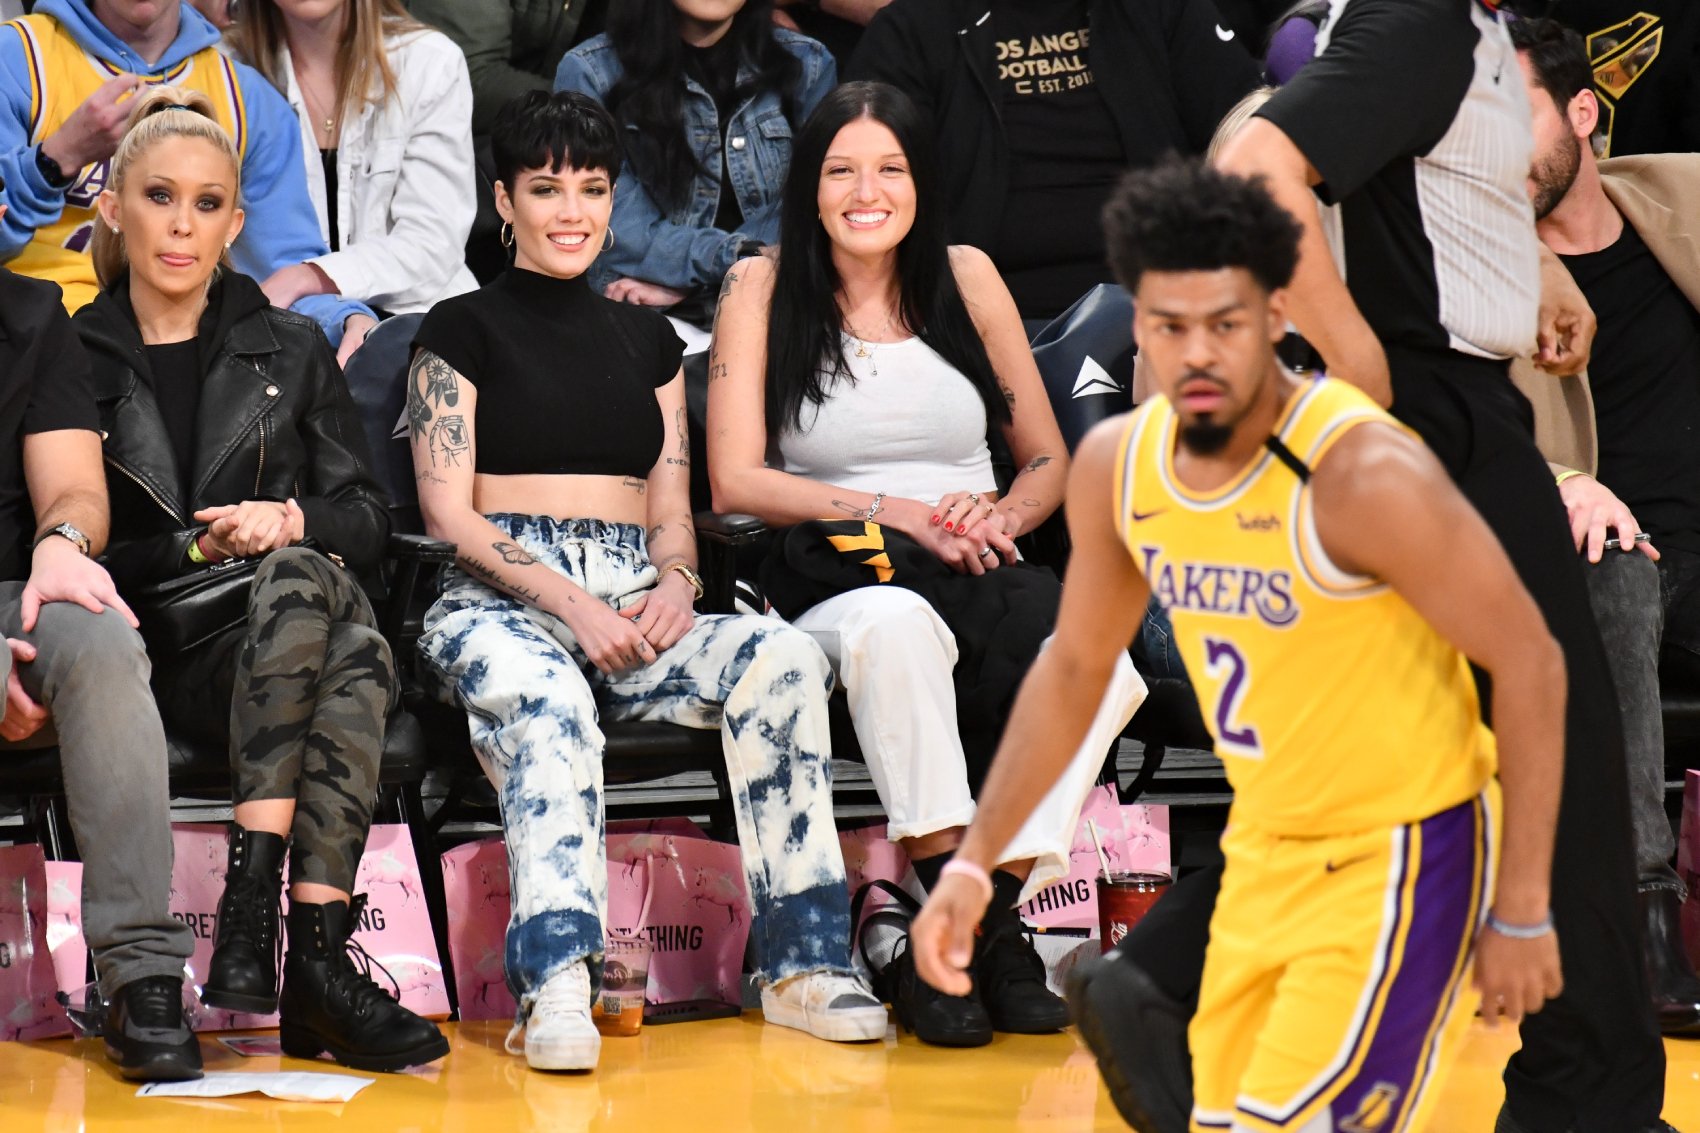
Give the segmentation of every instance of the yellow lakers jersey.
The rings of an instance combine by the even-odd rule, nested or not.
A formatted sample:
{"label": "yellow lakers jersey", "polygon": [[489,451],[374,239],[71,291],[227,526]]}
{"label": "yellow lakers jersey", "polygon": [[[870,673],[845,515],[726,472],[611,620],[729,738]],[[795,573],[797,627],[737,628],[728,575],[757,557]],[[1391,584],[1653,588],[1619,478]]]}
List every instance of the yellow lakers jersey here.
{"label": "yellow lakers jersey", "polygon": [[1416,822],[1478,795],[1496,770],[1493,738],[1480,719],[1476,688],[1465,659],[1400,596],[1379,580],[1345,573],[1328,560],[1315,527],[1308,476],[1342,435],[1365,423],[1398,424],[1358,390],[1341,382],[1322,378],[1296,390],[1262,454],[1221,489],[1207,494],[1185,489],[1174,473],[1177,417],[1165,398],[1152,398],[1130,415],[1118,459],[1115,495],[1117,521],[1129,552],[1172,620],[1179,648],[1236,794],[1234,820],[1285,837],[1331,835]]}
{"label": "yellow lakers jersey", "polygon": [[[80,104],[122,71],[84,50],[56,20],[37,14],[10,21],[0,33],[20,36],[28,68],[31,97],[31,145],[37,144],[58,129]],[[14,272],[60,283],[67,311],[74,312],[92,300],[99,290],[88,248],[97,216],[94,206],[110,177],[110,161],[103,161],[81,169],[67,191],[64,210],[57,222],[42,227],[8,265]],[[240,82],[234,63],[209,47],[160,75],[144,77],[149,85],[168,84],[208,94],[218,121],[234,138],[239,158],[244,157],[247,133]]]}

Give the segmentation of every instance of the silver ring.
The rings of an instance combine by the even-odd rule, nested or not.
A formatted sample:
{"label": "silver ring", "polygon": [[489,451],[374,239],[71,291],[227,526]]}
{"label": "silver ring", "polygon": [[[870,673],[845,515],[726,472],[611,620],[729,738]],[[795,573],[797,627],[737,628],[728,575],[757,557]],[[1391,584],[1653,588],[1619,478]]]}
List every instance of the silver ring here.
{"label": "silver ring", "polygon": [[980,557],[983,558],[993,553],[993,548],[988,546],[980,552]]}
{"label": "silver ring", "polygon": [[634,624],[640,621],[642,617],[641,613],[633,616],[632,620]]}
{"label": "silver ring", "polygon": [[980,497],[978,494],[972,493],[965,498],[971,503],[978,504]]}

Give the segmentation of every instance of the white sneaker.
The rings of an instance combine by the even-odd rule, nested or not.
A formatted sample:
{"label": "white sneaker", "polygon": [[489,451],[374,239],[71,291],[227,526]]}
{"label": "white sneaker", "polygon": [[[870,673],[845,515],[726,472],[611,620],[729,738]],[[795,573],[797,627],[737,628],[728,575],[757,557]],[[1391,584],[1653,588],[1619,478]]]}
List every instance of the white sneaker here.
{"label": "white sneaker", "polygon": [[848,1042],[880,1040],[885,1036],[888,1023],[887,1011],[860,976],[828,972],[815,972],[787,978],[762,990],[761,1001],[764,1018],[768,1023],[800,1030],[827,1041]]}
{"label": "white sneaker", "polygon": [[[585,964],[580,962],[549,979],[540,991],[523,1031],[523,1053],[530,1068],[540,1070],[591,1070],[596,1068],[602,1039],[592,1021],[589,973]],[[517,1042],[521,1029],[518,1025],[509,1033],[506,1045],[509,1053],[520,1054]]]}

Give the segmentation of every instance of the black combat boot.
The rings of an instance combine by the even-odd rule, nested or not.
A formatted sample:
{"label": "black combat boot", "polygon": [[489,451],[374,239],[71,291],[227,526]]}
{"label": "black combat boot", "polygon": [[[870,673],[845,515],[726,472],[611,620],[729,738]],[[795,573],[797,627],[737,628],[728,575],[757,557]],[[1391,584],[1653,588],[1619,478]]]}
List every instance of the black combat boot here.
{"label": "black combat boot", "polygon": [[214,950],[202,992],[202,1002],[220,1009],[267,1015],[276,1010],[278,992],[279,938],[279,910],[283,862],[288,839],[282,836],[232,825],[225,888],[219,902]]}
{"label": "black combat boot", "polygon": [[396,1071],[433,1061],[449,1053],[449,1043],[435,1025],[402,1006],[369,977],[371,960],[351,937],[365,904],[365,895],[357,895],[352,904],[339,901],[323,904],[291,903],[287,916],[288,948],[283,967],[283,984],[279,1002],[281,1047],[291,1057],[312,1059],[327,1050],[338,1063],[364,1071]]}

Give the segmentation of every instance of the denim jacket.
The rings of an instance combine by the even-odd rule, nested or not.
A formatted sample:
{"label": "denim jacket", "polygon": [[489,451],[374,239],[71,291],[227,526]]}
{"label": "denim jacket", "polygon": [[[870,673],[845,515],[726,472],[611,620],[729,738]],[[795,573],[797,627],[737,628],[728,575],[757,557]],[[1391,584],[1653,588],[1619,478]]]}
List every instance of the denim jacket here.
{"label": "denim jacket", "polygon": [[[777,243],[781,195],[792,149],[793,124],[785,118],[778,93],[764,92],[740,105],[725,135],[726,167],[745,221],[739,231],[728,233],[712,226],[719,204],[721,129],[713,99],[694,78],[686,77],[685,115],[692,147],[701,169],[683,206],[664,214],[646,186],[628,172],[616,185],[612,218],[613,246],[597,258],[589,281],[599,291],[615,278],[625,276],[688,291],[718,285],[747,242]],[[564,56],[555,76],[555,90],[578,90],[602,101],[624,72],[606,33],[588,40]],[[837,82],[834,58],[821,43],[785,29],[774,29],[779,43],[801,61],[802,71],[793,102],[796,123],[801,124]],[[753,76],[742,63],[737,74],[740,84]]]}

